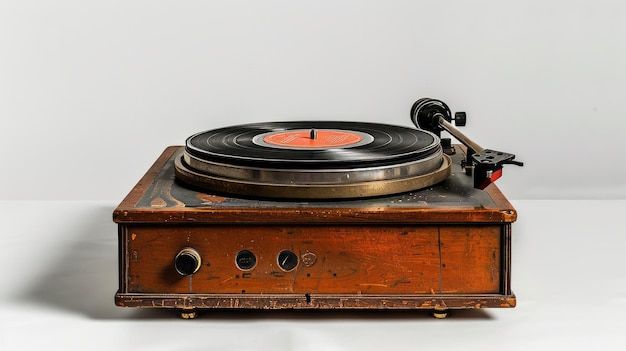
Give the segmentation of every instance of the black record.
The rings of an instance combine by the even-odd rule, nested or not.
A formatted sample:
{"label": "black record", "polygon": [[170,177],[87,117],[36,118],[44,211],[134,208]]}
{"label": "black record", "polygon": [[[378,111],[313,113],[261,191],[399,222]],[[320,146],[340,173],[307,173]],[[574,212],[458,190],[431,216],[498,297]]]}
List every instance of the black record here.
{"label": "black record", "polygon": [[[324,121],[296,121],[294,122],[276,122],[239,125],[197,133],[187,139],[185,150],[188,154],[205,161],[250,166],[270,167],[286,169],[303,168],[330,169],[340,167],[377,167],[421,159],[440,152],[439,138],[427,131],[385,124]],[[332,142],[320,141],[317,145],[314,139],[310,147],[295,145],[294,138],[315,139],[318,132],[327,134],[326,138]],[[351,138],[355,140],[342,144],[341,140]],[[275,143],[271,139],[275,137],[284,139]],[[285,146],[281,144],[285,139],[292,143]],[[337,145],[331,144],[339,140]]]}

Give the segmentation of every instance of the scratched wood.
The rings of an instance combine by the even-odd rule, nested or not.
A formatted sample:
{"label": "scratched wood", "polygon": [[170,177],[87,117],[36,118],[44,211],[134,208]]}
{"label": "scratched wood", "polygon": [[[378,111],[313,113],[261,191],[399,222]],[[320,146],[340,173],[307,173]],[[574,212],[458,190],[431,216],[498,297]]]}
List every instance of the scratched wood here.
{"label": "scratched wood", "polygon": [[422,294],[410,295],[394,295],[378,294],[374,295],[336,294],[303,295],[293,294],[163,294],[120,293],[116,295],[116,302],[119,306],[130,307],[143,307],[164,308],[185,310],[204,309],[324,309],[426,309],[433,310],[491,308],[504,308],[516,306],[516,299],[514,295],[502,295],[494,294],[440,295]]}
{"label": "scratched wood", "polygon": [[[128,258],[127,292],[154,293],[237,293],[270,294],[290,293],[303,294],[335,293],[340,294],[388,294],[498,293],[500,285],[500,227],[478,226],[472,228],[425,226],[416,227],[316,226],[295,227],[291,226],[139,226],[130,226],[125,233]],[[202,256],[202,269],[190,276],[182,276],[175,271],[173,264],[174,257],[184,247],[194,247]],[[292,271],[286,272],[278,267],[278,254],[283,250],[290,250],[299,256],[299,265]],[[258,259],[254,269],[243,271],[235,265],[236,254],[243,249],[253,252]],[[307,262],[306,257],[316,258]]]}
{"label": "scratched wood", "polygon": [[441,261],[442,293],[496,293],[500,291],[502,285],[501,276],[501,247],[502,235],[501,228],[497,226],[442,226],[440,231]]}

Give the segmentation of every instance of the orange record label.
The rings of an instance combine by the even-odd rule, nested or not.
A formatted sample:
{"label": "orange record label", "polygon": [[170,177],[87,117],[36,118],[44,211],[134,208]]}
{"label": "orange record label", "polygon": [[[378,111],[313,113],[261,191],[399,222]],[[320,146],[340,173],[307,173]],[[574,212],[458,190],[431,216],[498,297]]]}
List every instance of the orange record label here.
{"label": "orange record label", "polygon": [[282,132],[277,132],[269,133],[262,138],[263,142],[269,145],[273,145],[285,148],[321,149],[326,148],[333,148],[349,146],[353,146],[363,141],[363,136],[359,133],[344,130],[324,129],[308,129],[304,130],[293,130]]}

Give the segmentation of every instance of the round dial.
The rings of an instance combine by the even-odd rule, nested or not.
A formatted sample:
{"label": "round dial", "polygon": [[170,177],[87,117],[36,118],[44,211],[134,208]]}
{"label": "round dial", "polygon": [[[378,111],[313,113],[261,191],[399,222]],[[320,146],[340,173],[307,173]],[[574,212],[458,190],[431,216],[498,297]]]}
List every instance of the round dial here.
{"label": "round dial", "polygon": [[288,250],[284,250],[279,253],[278,258],[278,264],[281,269],[285,271],[290,271],[294,269],[295,269],[298,264],[298,256],[293,252]]}
{"label": "round dial", "polygon": [[236,257],[236,264],[239,269],[244,270],[249,270],[253,268],[256,264],[256,256],[251,251],[247,250],[241,250],[243,251],[239,251]]}

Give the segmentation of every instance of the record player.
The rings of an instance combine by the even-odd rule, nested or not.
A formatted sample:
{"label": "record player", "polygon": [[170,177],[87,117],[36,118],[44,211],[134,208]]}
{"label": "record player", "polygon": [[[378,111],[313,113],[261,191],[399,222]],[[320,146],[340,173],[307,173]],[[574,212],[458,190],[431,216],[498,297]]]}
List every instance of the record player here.
{"label": "record player", "polygon": [[[118,306],[174,309],[184,318],[195,318],[198,312],[214,309],[403,309],[430,310],[437,317],[446,317],[449,310],[515,306],[517,300],[511,289],[511,227],[518,214],[493,182],[501,176],[504,164],[523,165],[511,154],[483,148],[455,128],[465,124],[466,115],[460,111],[453,116],[448,106],[440,100],[424,98],[414,103],[409,115],[417,128],[371,123],[316,121],[257,123],[210,130],[190,136],[184,146],[169,146],[112,214],[119,228],[119,289],[114,299]],[[453,144],[440,133],[445,130],[463,144]]]}

